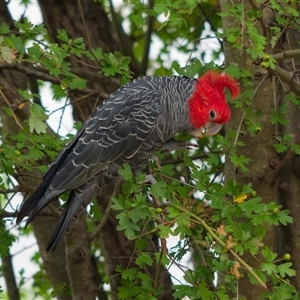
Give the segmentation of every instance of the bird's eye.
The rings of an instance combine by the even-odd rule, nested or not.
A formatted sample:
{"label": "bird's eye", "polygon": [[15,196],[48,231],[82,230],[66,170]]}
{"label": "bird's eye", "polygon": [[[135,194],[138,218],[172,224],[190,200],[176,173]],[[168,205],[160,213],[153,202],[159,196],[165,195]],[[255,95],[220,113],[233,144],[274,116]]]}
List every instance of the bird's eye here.
{"label": "bird's eye", "polygon": [[209,113],[209,114],[212,120],[213,119],[214,119],[216,115],[216,112],[213,110],[212,109]]}

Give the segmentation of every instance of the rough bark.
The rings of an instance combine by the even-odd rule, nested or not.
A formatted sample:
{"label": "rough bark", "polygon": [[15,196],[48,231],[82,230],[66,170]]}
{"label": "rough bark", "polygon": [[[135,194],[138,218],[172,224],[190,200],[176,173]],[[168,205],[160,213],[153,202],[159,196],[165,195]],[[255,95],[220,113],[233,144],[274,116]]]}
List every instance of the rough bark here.
{"label": "rough bark", "polygon": [[[112,291],[117,291],[117,289],[121,284],[121,278],[115,270],[117,266],[122,266],[123,269],[132,268],[138,268],[138,266],[134,263],[137,256],[134,245],[134,242],[126,239],[123,232],[115,230],[118,224],[118,222],[113,211],[108,218],[102,230],[99,234],[100,243],[107,263],[106,268],[107,273],[112,277],[111,282]],[[158,275],[157,289],[163,287],[163,293],[159,299],[164,300],[174,299],[172,295],[172,288],[171,290],[172,283],[169,272],[164,267],[153,264],[151,267],[147,266],[142,271],[149,275],[154,279],[157,272],[157,268],[159,268]],[[98,202],[103,214],[106,212],[102,209],[109,204],[112,195],[118,193],[120,182],[117,182],[117,189],[111,185],[106,187],[99,191]],[[152,241],[151,236],[148,241],[146,252],[153,253],[159,251],[155,238]],[[111,300],[118,300],[116,293],[111,293]]]}
{"label": "rough bark", "polygon": [[[56,0],[52,1],[44,0],[39,0],[43,16],[51,41],[59,43],[60,42],[57,38],[57,30],[62,28],[66,29],[70,38],[84,37],[85,43],[90,47],[96,48],[101,47],[104,52],[112,52],[118,50],[113,37],[110,21],[100,4],[93,1],[81,1],[82,12],[84,23],[81,17],[81,11],[78,2]],[[74,298],[92,299],[97,291],[92,278],[92,270],[89,249],[89,243],[88,236],[85,226],[85,218],[83,215],[69,234],[65,236],[67,258],[68,272]],[[108,276],[112,278],[111,282],[113,299],[117,299],[117,289],[120,284],[120,277],[114,277],[116,265],[120,262],[115,258],[123,257],[121,265],[130,266],[131,258],[135,251],[134,247],[134,243],[130,242],[125,238],[123,233],[116,230],[117,222],[112,213],[100,234],[100,242],[104,252],[109,253],[106,257],[105,264]],[[110,93],[117,88],[113,80],[101,81],[94,81],[90,80],[87,87],[100,91],[98,95],[94,95],[84,99],[80,102],[76,101],[80,94],[74,93],[70,95],[73,105],[74,119],[84,121],[99,103],[99,98],[100,92]],[[160,277],[164,286],[165,292],[162,299],[173,299],[172,294],[170,276],[166,269],[160,268]],[[78,61],[71,58],[72,67],[84,69],[95,73],[100,66],[96,62],[85,59]],[[97,199],[101,210],[105,210],[111,194],[103,190]],[[145,270],[154,277],[157,266]],[[107,189],[119,193],[113,182]],[[158,251],[152,247],[151,251]]]}
{"label": "rough bark", "polygon": [[[1,89],[2,93],[0,99],[1,105],[0,116],[3,128],[1,129],[8,133],[6,143],[13,144],[13,142],[8,138],[12,135],[17,133],[22,125],[24,120],[28,119],[29,111],[26,105],[19,109],[18,104],[23,101],[16,89],[26,89],[26,82],[27,78],[26,75],[20,72],[12,71],[1,71],[0,74]],[[65,268],[65,258],[64,249],[63,249],[55,255],[50,257],[46,257],[45,264],[45,269],[49,265],[56,265],[57,270],[60,270],[54,274],[49,273],[48,277],[53,287],[56,287],[58,283],[68,282],[67,274]],[[46,227],[44,220],[37,218],[33,223],[33,229],[40,249],[44,249],[47,245],[48,241],[45,240],[44,236],[50,236],[51,232],[55,226],[56,220],[53,219],[46,223]],[[42,174],[37,170],[30,172],[25,170],[19,169],[16,178],[28,193],[33,189],[37,187],[37,182],[36,178],[42,178]],[[8,24],[12,27],[13,23],[4,0],[0,0],[0,23],[4,23]],[[14,112],[16,118],[15,119],[8,116],[3,109],[5,107],[10,107]],[[70,299],[70,297],[66,297],[62,294],[58,294],[58,299]],[[45,258],[42,251],[42,259]]]}
{"label": "rough bark", "polygon": [[[299,294],[300,292],[300,255],[299,257],[300,245],[299,235],[300,229],[300,220],[299,216],[300,206],[299,196],[300,192],[300,186],[299,182],[300,172],[300,159],[299,155],[293,155],[281,171],[279,181],[279,199],[284,208],[288,208],[293,218],[293,224],[282,228],[282,234],[281,236],[279,253],[281,257],[286,253],[291,254],[293,266],[298,275],[290,279],[292,283],[296,288]],[[295,143],[299,143],[300,133],[300,125],[299,110],[292,104],[287,101],[286,102],[289,108],[286,117],[289,122],[288,126],[287,126],[281,130],[281,135],[287,133],[292,136]],[[299,45],[300,33],[293,29],[289,29],[284,38],[283,44],[284,50],[298,49]],[[296,59],[290,59],[282,62],[282,67],[288,71],[294,71],[300,68],[300,58]]]}
{"label": "rough bark", "polygon": [[21,299],[20,296],[19,290],[16,281],[16,279],[12,262],[12,257],[9,252],[7,255],[1,258],[2,264],[2,270],[5,281],[7,288],[8,299],[12,299],[17,300]]}
{"label": "rough bark", "polygon": [[[79,8],[78,1],[40,0],[39,1],[44,21],[46,27],[51,41],[60,44],[61,42],[57,37],[57,29],[66,29],[70,38],[74,39],[79,37],[83,37],[88,49],[101,47],[104,53],[117,51],[117,47],[112,34],[111,25],[106,13],[100,4],[94,1],[82,1],[82,4]],[[78,102],[77,100],[81,95],[77,93],[72,93],[71,100],[73,103],[73,115],[75,120],[80,120],[84,122],[99,103],[100,92],[99,94],[93,95]],[[96,73],[101,67],[98,62],[83,57],[79,60],[71,58],[72,67],[77,68],[83,68]],[[107,78],[105,82],[98,82],[94,80],[88,82],[88,87],[109,94],[117,88],[119,88],[112,83]],[[83,17],[85,23],[83,23],[82,16]],[[81,8],[82,10],[82,15],[81,17]]]}
{"label": "rough bark", "polygon": [[[274,93],[278,94],[279,83],[271,76],[266,77],[266,71],[254,65],[245,51],[232,48],[226,40],[224,42],[224,51],[226,59],[226,65],[235,64],[239,67],[250,71],[252,75],[251,80],[254,86],[254,89],[260,85],[258,93],[255,94],[252,100],[252,108],[254,112],[262,109],[263,115],[260,120],[262,124],[262,131],[254,137],[247,132],[243,122],[239,132],[238,140],[244,142],[245,146],[238,149],[238,155],[243,155],[252,160],[248,166],[249,170],[245,173],[235,168],[228,157],[226,158],[225,171],[225,180],[233,179],[234,182],[242,184],[251,182],[254,189],[257,193],[257,196],[262,198],[264,203],[268,203],[272,201],[277,201],[278,197],[278,179],[273,182],[267,180],[266,175],[271,172],[279,160],[279,158],[273,146],[277,132],[275,125],[271,124],[270,119],[271,111],[277,107],[279,98],[274,99]],[[261,298],[261,294],[265,290],[261,287],[249,288],[249,279],[246,275],[238,281],[239,298],[256,300]],[[263,243],[267,245],[275,252],[277,251],[278,239],[277,230],[272,227],[266,227],[267,232]],[[232,117],[226,128],[236,130],[239,128],[243,114],[242,109],[232,109]],[[222,17],[223,28],[241,27],[237,19],[230,17]],[[254,269],[258,262],[249,254],[243,257]],[[220,1],[221,11],[226,11],[226,4],[232,4],[232,1],[224,1]],[[251,1],[244,1],[245,11],[251,8]],[[247,49],[247,33],[243,31],[244,37],[244,49]],[[264,34],[264,29],[261,24],[256,27],[260,34]],[[240,3],[237,1],[233,1],[235,3]]]}
{"label": "rough bark", "polygon": [[96,299],[97,292],[98,288],[94,283],[92,270],[90,249],[89,248],[89,238],[86,229],[85,222],[86,214],[82,213],[73,229],[73,233],[65,234],[66,249],[67,259],[67,267],[68,273],[71,283],[72,299],[80,300],[81,299],[92,300]]}

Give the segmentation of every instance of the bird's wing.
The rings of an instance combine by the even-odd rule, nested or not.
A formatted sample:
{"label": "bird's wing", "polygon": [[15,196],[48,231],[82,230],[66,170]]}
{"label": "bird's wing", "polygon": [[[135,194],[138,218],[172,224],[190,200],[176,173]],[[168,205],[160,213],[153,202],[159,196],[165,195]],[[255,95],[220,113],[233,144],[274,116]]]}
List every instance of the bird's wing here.
{"label": "bird's wing", "polygon": [[121,157],[128,158],[132,157],[140,148],[143,142],[148,138],[155,128],[157,119],[161,111],[160,104],[150,91],[151,86],[145,85],[142,90],[140,84],[136,90],[133,88],[122,89],[118,92],[112,94],[108,100],[98,109],[93,113],[86,126],[72,150],[62,162],[51,182],[50,189],[57,190],[67,190],[77,188],[89,180],[102,170],[106,165],[115,161]]}
{"label": "bird's wing", "polygon": [[157,119],[161,111],[160,103],[161,93],[159,89],[153,89],[153,84],[149,81],[139,79],[121,88],[110,96],[89,118],[82,129],[59,155],[45,175],[42,183],[36,191],[22,206],[17,218],[18,223],[31,211],[27,224],[55,197],[68,190],[72,190],[80,187],[90,180],[110,163],[122,157],[126,160],[134,155],[140,148],[143,143],[151,134],[155,128]]}
{"label": "bird's wing", "polygon": [[[21,222],[23,218],[29,214],[29,212],[33,210],[41,199],[52,199],[56,196],[64,192],[59,190],[53,191],[48,190],[52,180],[60,166],[61,162],[65,159],[72,150],[72,149],[78,140],[85,128],[84,125],[78,132],[70,143],[62,150],[54,161],[49,167],[48,171],[44,175],[42,182],[32,195],[23,203],[18,213],[17,218],[17,224]],[[27,225],[30,221],[29,219]]]}

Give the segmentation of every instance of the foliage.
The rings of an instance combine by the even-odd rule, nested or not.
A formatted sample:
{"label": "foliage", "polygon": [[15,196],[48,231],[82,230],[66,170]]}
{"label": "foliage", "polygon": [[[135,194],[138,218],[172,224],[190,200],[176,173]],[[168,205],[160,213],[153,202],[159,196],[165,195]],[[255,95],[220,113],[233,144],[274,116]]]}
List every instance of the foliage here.
{"label": "foliage", "polygon": [[[241,127],[228,130],[226,138],[221,135],[192,142],[197,144],[197,148],[183,151],[179,150],[169,153],[157,153],[149,166],[156,183],[148,183],[145,173],[133,174],[129,166],[125,165],[118,171],[124,180],[121,194],[113,198],[112,209],[117,213],[118,231],[123,231],[127,239],[135,242],[134,268],[118,266],[116,272],[122,283],[118,288],[118,299],[157,299],[164,292],[158,277],[151,279],[145,268],[155,265],[167,267],[178,264],[184,275],[182,281],[178,282],[174,279],[173,294],[174,299],[229,299],[238,292],[238,281],[246,276],[250,286],[260,285],[267,290],[261,295],[263,299],[298,299],[296,289],[291,283],[291,278],[297,275],[286,256],[278,256],[264,241],[269,226],[288,226],[293,221],[289,211],[274,201],[266,203],[253,188],[251,182],[241,184],[230,179],[225,182],[223,176],[224,158],[225,154],[240,173],[247,173],[252,160],[239,152],[246,145],[239,138]],[[176,72],[180,75],[192,77],[199,76],[207,70],[220,67],[211,62],[206,64],[208,53],[201,52],[198,56],[195,50],[200,44],[205,27],[198,19],[199,15],[208,20],[218,39],[224,39],[241,51],[245,49],[247,57],[265,71],[277,70],[277,60],[267,50],[268,44],[267,37],[258,31],[257,24],[262,17],[262,11],[256,7],[246,10],[242,3],[230,4],[225,11],[213,14],[210,18],[201,14],[202,9],[207,12],[215,9],[215,1],[159,1],[151,8],[143,1],[125,1],[117,13],[120,20],[129,22],[130,36],[136,41],[133,45],[133,57],[127,56],[118,51],[107,53],[101,48],[92,48],[84,43],[83,37],[71,38],[65,29],[57,30],[58,44],[49,42],[43,25],[34,25],[25,18],[15,24],[15,31],[5,24],[0,25],[0,64],[33,64],[38,70],[51,76],[53,99],[58,101],[68,96],[70,92],[81,91],[87,88],[88,79],[73,72],[70,59],[87,58],[98,64],[97,75],[107,77],[117,77],[122,85],[134,77],[129,68],[132,60],[141,61],[143,57],[146,40],[144,29],[146,20],[145,15],[154,18],[154,36],[160,40],[162,47],[150,66],[155,74],[166,75]],[[6,196],[2,198],[0,214],[10,206],[11,197],[22,191],[14,188],[14,181],[20,169],[32,172],[37,168],[44,173],[47,168],[44,162],[48,158],[51,162],[72,136],[65,140],[51,132],[46,122],[49,114],[37,100],[41,96],[26,89],[18,91],[23,100],[17,108],[28,107],[27,118],[14,135],[1,131],[0,165],[1,180],[0,186]],[[246,91],[233,104],[234,108],[243,110],[241,122],[251,136],[259,135],[263,129],[263,111],[253,111],[251,104],[258,90],[253,84],[250,71],[233,64],[222,70],[237,78]],[[275,21],[269,29],[271,48],[277,47],[282,27],[293,26],[299,31],[298,12],[295,8],[297,1],[289,1],[287,6],[281,6],[271,0],[269,6],[276,11]],[[51,287],[44,271],[39,254],[35,254],[32,260],[42,269],[33,276],[35,297],[50,298],[66,286]],[[291,151],[299,155],[300,151],[299,145],[289,133],[275,136],[274,148],[279,154]],[[274,109],[268,120],[276,126],[288,126],[287,104],[283,103]],[[2,219],[0,230],[0,254],[5,255],[10,249],[15,237],[7,231]],[[180,54],[188,54],[188,63],[183,66],[179,60],[172,60],[169,65],[163,60],[175,44]],[[147,240],[159,236],[161,248],[155,254],[147,250]],[[239,26],[221,30],[221,17],[234,17]],[[181,259],[187,253],[192,253],[194,266],[181,268]],[[298,109],[300,105],[297,93],[288,93],[287,100]],[[90,216],[99,221],[102,217],[94,203],[90,207]],[[10,117],[17,120],[14,106],[6,106],[5,113]],[[168,237],[178,237],[177,245],[168,250]],[[244,260],[244,254],[250,254],[257,263],[254,267]],[[175,138],[179,141],[190,141],[190,135],[180,134]],[[122,8],[130,5],[131,13],[127,18],[122,15]],[[92,233],[97,225],[88,219],[87,228]],[[92,248],[96,253],[98,245],[93,241]],[[24,279],[20,271],[21,280],[18,286],[22,287]],[[221,50],[209,54],[219,57]],[[261,5],[263,1],[255,1]]]}

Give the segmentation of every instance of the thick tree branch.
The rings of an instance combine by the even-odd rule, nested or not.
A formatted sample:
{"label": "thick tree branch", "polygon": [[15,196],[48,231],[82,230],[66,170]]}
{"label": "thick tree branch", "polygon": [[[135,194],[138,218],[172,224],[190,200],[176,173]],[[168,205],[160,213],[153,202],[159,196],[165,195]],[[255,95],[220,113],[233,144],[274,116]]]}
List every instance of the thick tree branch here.
{"label": "thick tree branch", "polygon": [[[48,74],[48,72],[43,68],[27,64],[26,66],[21,64],[0,63],[0,69],[5,70],[13,70],[21,72],[24,74],[35,77],[35,78],[50,82],[56,84],[61,84],[61,81],[56,77]],[[88,81],[105,82],[105,77],[95,72],[90,71],[84,68],[71,68],[71,72],[80,77],[87,79]],[[108,97],[106,93],[103,93],[99,90],[88,88],[82,89],[75,89],[70,91],[75,92],[86,94],[103,94],[102,97],[104,98]],[[111,79],[118,85],[121,83],[116,79]]]}
{"label": "thick tree branch", "polygon": [[[140,69],[142,74],[146,74],[146,73],[148,66],[149,56],[151,41],[152,33],[153,31],[154,17],[149,14],[148,13],[147,22],[147,30],[145,38],[145,44],[144,51],[141,64],[141,68]],[[150,0],[149,3],[149,10],[152,10],[154,6],[154,0]]]}
{"label": "thick tree branch", "polygon": [[[268,173],[265,179],[266,181],[272,184],[274,184],[275,181],[278,177],[280,172],[292,158],[295,154],[295,151],[291,149],[292,150],[289,150],[277,165],[273,171],[274,172],[268,172]],[[295,142],[295,144],[299,145],[300,143],[300,137],[298,137],[298,138]]]}
{"label": "thick tree branch", "polygon": [[280,52],[273,55],[271,56],[278,62],[279,62],[283,60],[288,59],[300,57],[300,49],[292,49],[294,50],[289,50]]}
{"label": "thick tree branch", "polygon": [[133,47],[132,42],[128,36],[125,32],[120,21],[118,20],[118,16],[114,8],[113,1],[111,0],[109,1],[112,20],[120,47],[122,48],[124,54],[129,56],[131,59],[130,66],[130,70],[131,70],[137,75],[135,76],[140,75],[140,67],[137,60],[136,61],[135,56],[132,50]]}
{"label": "thick tree branch", "polygon": [[[219,4],[215,6],[215,8],[209,13],[211,14],[207,14],[205,10],[201,4],[198,5],[200,9],[202,14],[203,14],[205,18],[204,22],[208,22],[213,32],[216,34],[218,31],[215,27],[213,23],[210,19],[210,16],[214,14],[217,9],[219,9]],[[216,38],[218,41],[220,45],[221,49],[223,49],[223,44],[222,40],[218,37],[216,35]]]}
{"label": "thick tree branch", "polygon": [[77,219],[76,223],[73,228],[71,233],[65,234],[64,238],[65,242],[67,265],[67,269],[69,277],[71,287],[72,291],[72,299],[79,299],[94,300],[99,289],[94,283],[92,274],[91,255],[89,245],[89,235],[87,231],[85,222],[86,218],[86,213],[82,213],[80,217]]}
{"label": "thick tree branch", "polygon": [[298,84],[293,80],[294,76],[294,72],[290,72],[286,71],[280,67],[276,65],[275,68],[276,69],[267,68],[268,72],[271,74],[277,75],[279,78],[289,86],[290,90],[299,95],[300,95],[300,85]]}
{"label": "thick tree branch", "polygon": [[2,267],[3,275],[5,279],[7,290],[8,298],[11,299],[17,300],[21,299],[20,296],[18,287],[16,281],[16,275],[15,277],[12,261],[12,257],[9,252],[7,255],[2,257]]}

